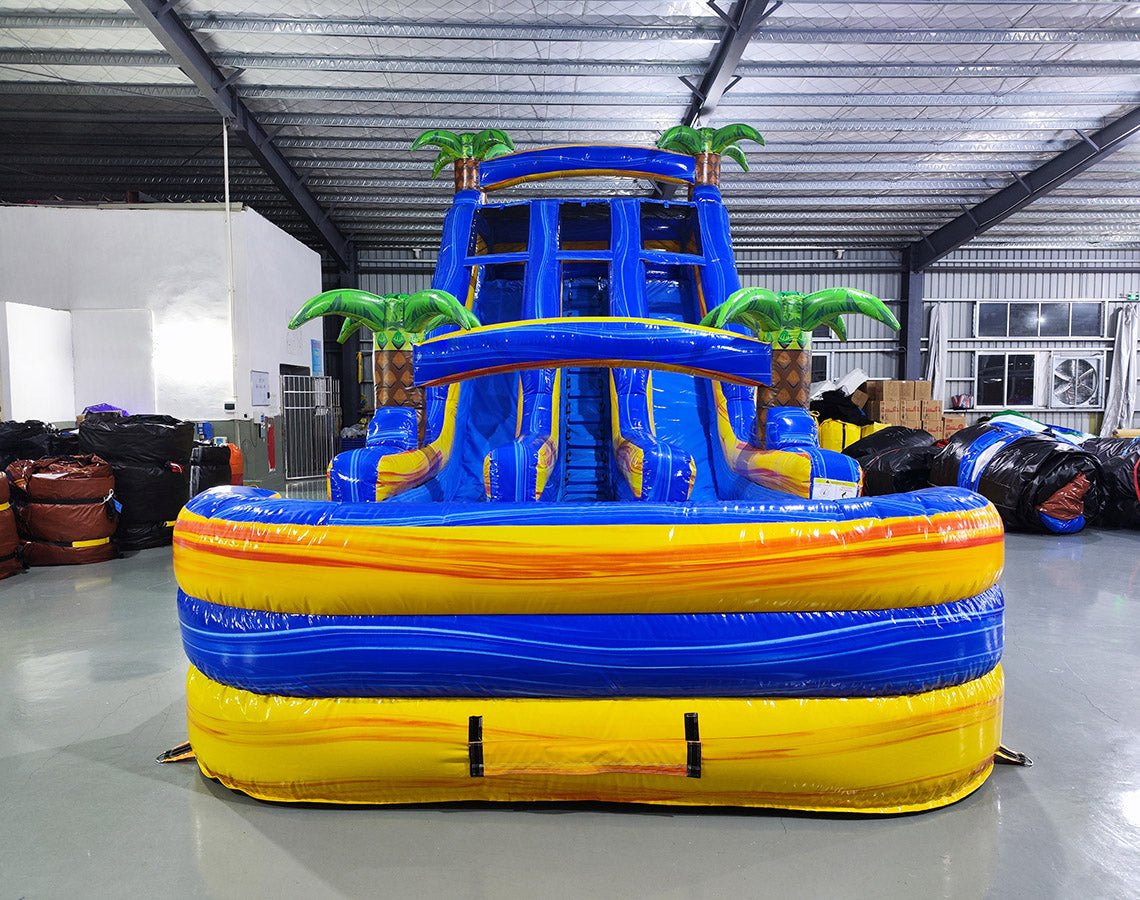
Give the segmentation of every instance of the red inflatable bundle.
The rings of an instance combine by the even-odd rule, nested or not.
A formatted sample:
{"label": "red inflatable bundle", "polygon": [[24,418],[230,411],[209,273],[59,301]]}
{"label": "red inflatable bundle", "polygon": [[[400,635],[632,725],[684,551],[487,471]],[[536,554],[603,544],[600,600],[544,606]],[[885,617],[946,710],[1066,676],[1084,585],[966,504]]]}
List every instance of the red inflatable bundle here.
{"label": "red inflatable bundle", "polygon": [[17,531],[14,513],[10,504],[10,491],[8,477],[0,471],[0,579],[4,578],[22,571],[23,567],[19,557],[19,547],[20,543]]}
{"label": "red inflatable bundle", "polygon": [[117,526],[118,516],[114,504],[114,478],[110,465],[97,456],[87,455],[15,461],[7,469],[13,488],[13,502],[18,530],[25,543],[23,551],[24,561],[31,566],[93,563],[112,559],[117,554],[111,539]]}

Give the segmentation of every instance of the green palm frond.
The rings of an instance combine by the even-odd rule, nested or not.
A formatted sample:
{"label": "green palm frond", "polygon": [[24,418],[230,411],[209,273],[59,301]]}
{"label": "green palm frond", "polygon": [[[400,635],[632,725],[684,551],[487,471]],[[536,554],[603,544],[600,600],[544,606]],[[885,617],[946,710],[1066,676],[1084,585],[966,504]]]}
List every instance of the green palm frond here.
{"label": "green palm frond", "polygon": [[838,316],[847,313],[860,313],[878,321],[897,331],[901,326],[895,317],[879,298],[866,292],[848,288],[831,288],[811,293],[803,299],[803,329],[809,330]]}
{"label": "green palm frond", "polygon": [[443,169],[450,163],[454,162],[455,158],[450,156],[444,151],[440,151],[434,162],[431,174],[432,179],[437,178]]}
{"label": "green palm frond", "polygon": [[749,140],[764,146],[765,140],[755,128],[743,123],[734,123],[715,130],[711,143],[711,152],[724,153],[731,147],[743,140]]}
{"label": "green palm frond", "polygon": [[757,334],[798,326],[796,310],[774,292],[763,288],[744,288],[733,293],[721,304],[710,311],[701,321],[701,325],[723,328],[728,324],[741,324]]}
{"label": "green palm frond", "polygon": [[353,289],[339,289],[324,292],[308,300],[289,322],[288,326],[291,330],[298,328],[307,322],[322,316],[335,315],[357,320],[360,324],[373,330],[383,330],[386,326],[387,305],[384,298],[367,292]]}
{"label": "green palm frond", "polygon": [[514,148],[503,143],[495,143],[483,150],[478,158],[481,160],[487,160],[491,159],[514,152]]}
{"label": "green palm frond", "polygon": [[845,343],[847,339],[847,334],[845,324],[841,316],[838,315],[833,318],[821,323],[827,326],[838,340]]}
{"label": "green palm frond", "polygon": [[723,155],[733,160],[738,163],[744,172],[749,172],[749,167],[746,155],[741,148],[735,145],[731,145],[723,149]]}
{"label": "green palm frond", "polygon": [[362,328],[369,328],[370,331],[375,331],[368,324],[359,319],[352,317],[346,317],[337,338],[338,344],[343,344],[354,334]]}
{"label": "green palm frond", "polygon": [[463,150],[462,137],[454,132],[443,129],[430,129],[421,133],[411,144],[411,150],[415,151],[430,145],[438,148],[442,152],[447,152],[453,155],[452,158],[461,158]]}
{"label": "green palm frond", "polygon": [[479,320],[453,295],[442,290],[430,289],[407,296],[403,306],[403,326],[407,331],[420,332],[427,330],[426,325],[431,324],[433,329],[443,324],[454,324],[466,330],[480,326]]}
{"label": "green palm frond", "polygon": [[515,151],[515,146],[511,138],[501,129],[487,128],[477,133],[473,139],[474,158],[483,160]]}
{"label": "green palm frond", "polygon": [[685,125],[678,125],[670,128],[663,133],[655,144],[661,149],[693,155],[701,153],[701,141],[697,130]]}

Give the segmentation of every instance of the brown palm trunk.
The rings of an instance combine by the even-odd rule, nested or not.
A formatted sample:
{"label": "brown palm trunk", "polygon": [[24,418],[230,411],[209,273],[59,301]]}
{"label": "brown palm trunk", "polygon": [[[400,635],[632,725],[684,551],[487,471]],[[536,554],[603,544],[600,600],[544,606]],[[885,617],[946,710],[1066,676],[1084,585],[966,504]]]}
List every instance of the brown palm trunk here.
{"label": "brown palm trunk", "polygon": [[454,161],[454,178],[455,192],[478,189],[478,164],[475,159],[463,158]]}
{"label": "brown palm trunk", "polygon": [[721,156],[715,153],[698,153],[695,158],[695,171],[694,180],[697,185],[719,185]]}
{"label": "brown palm trunk", "polygon": [[811,363],[811,349],[788,349],[772,347],[772,382],[770,386],[759,386],[757,397],[757,428],[758,446],[765,447],[767,410],[772,407],[791,406],[807,409],[810,401]]}
{"label": "brown palm trunk", "polygon": [[423,389],[414,385],[413,356],[410,345],[407,349],[374,349],[375,400],[377,409],[387,407],[404,407],[416,409],[420,441],[422,443],[425,425],[425,402]]}

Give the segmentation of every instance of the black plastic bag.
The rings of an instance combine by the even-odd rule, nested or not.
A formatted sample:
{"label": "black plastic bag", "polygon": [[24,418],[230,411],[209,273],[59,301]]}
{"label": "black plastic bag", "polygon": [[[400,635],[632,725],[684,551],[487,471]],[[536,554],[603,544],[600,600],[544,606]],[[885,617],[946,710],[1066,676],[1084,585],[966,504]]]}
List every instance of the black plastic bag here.
{"label": "black plastic bag", "polygon": [[34,460],[54,455],[52,446],[54,428],[40,421],[33,420],[25,422],[7,421],[0,422],[0,469],[6,469],[11,462],[22,459]]}
{"label": "black plastic bag", "polygon": [[93,415],[84,419],[79,428],[80,442],[84,452],[98,455],[113,464],[134,465],[160,464],[174,462],[188,467],[196,429],[193,423],[162,415],[141,415],[125,417],[110,415]]}
{"label": "black plastic bag", "polygon": [[120,550],[127,551],[134,551],[172,545],[173,527],[160,523],[145,523],[132,525],[121,525],[116,533],[116,542]]}
{"label": "black plastic bag", "polygon": [[172,522],[176,517],[189,498],[189,474],[186,468],[178,464],[167,463],[155,465],[113,465],[115,477],[115,495],[121,506],[120,521],[123,526]]}
{"label": "black plastic bag", "polygon": [[810,411],[819,415],[820,420],[832,419],[862,426],[868,424],[872,421],[863,410],[856,406],[846,394],[838,390],[831,390],[823,393],[820,398],[810,402]]}
{"label": "black plastic bag", "polygon": [[863,493],[868,497],[910,491],[930,486],[930,471],[936,451],[934,438],[926,431],[895,426],[880,430],[850,445],[843,452],[859,461],[864,474]]}
{"label": "black plastic bag", "polygon": [[190,483],[190,495],[194,496],[210,488],[230,484],[232,479],[230,456],[230,447],[226,445],[201,444],[193,448],[191,458]]}
{"label": "black plastic bag", "polygon": [[1099,518],[1103,505],[1101,466],[1095,456],[1079,447],[1060,439],[1012,427],[980,423],[955,434],[936,456],[931,471],[931,483],[938,485],[962,485],[971,487],[994,503],[1008,529],[1044,533],[1075,533]]}
{"label": "black plastic bag", "polygon": [[1093,438],[1083,443],[1082,448],[1092,453],[1101,462],[1104,503],[1101,522],[1107,526],[1140,529],[1140,439],[1130,438]]}

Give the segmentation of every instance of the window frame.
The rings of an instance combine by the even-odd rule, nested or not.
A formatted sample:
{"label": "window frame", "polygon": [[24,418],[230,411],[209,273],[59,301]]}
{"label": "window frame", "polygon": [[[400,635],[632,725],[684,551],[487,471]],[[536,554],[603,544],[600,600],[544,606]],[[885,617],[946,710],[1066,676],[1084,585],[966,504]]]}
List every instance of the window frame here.
{"label": "window frame", "polygon": [[[1091,298],[1059,298],[1013,299],[992,298],[973,300],[973,339],[978,340],[1004,340],[1056,342],[1071,340],[1105,340],[1104,332],[1107,319],[1107,300]],[[1048,303],[1063,303],[1069,305],[1069,332],[1062,335],[1040,335],[1040,321],[1037,335],[1026,336],[1009,334],[1011,307],[1015,305],[1037,305],[1040,316],[1040,306]],[[1100,311],[1101,334],[1072,334],[1072,305],[1077,304],[1096,304]],[[981,308],[983,304],[1001,304],[1007,306],[1006,325],[1006,333],[1002,335],[984,335],[980,333],[980,324]]]}
{"label": "window frame", "polygon": [[[974,353],[974,363],[972,383],[975,402],[974,409],[980,411],[996,411],[1005,409],[1024,410],[1037,410],[1045,408],[1052,392],[1044,389],[1043,384],[1047,379],[1051,386],[1051,373],[1049,366],[1052,350],[994,347],[992,348],[975,348]],[[1033,396],[1031,404],[1012,404],[1005,402],[999,405],[990,405],[981,403],[981,390],[979,385],[980,367],[980,359],[981,355],[994,356],[999,355],[1005,357],[1005,372],[1003,380],[1003,398],[1007,400],[1009,390],[1008,357],[1013,356],[1031,356],[1034,362],[1033,375]]]}
{"label": "window frame", "polygon": [[831,352],[826,352],[818,353],[813,350],[811,356],[811,364],[814,370],[814,364],[817,359],[822,359],[824,367],[824,377],[817,380],[814,375],[814,371],[811,372],[811,384],[820,383],[831,379]]}

